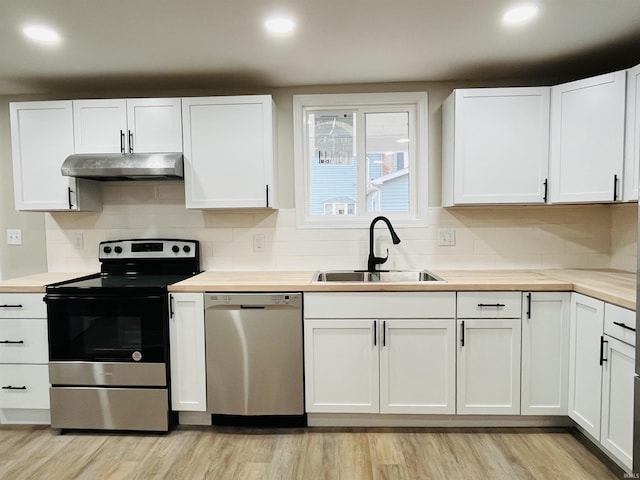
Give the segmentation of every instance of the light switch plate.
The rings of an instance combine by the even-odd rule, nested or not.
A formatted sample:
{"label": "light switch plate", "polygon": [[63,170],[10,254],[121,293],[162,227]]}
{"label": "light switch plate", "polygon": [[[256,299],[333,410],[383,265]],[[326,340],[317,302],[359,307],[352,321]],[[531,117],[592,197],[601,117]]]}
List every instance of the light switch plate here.
{"label": "light switch plate", "polygon": [[455,229],[438,229],[438,246],[455,246]]}
{"label": "light switch plate", "polygon": [[22,231],[19,229],[7,229],[7,244],[10,245],[22,245]]}
{"label": "light switch plate", "polygon": [[265,251],[265,245],[266,241],[265,236],[264,234],[254,234],[253,237],[253,251],[256,253],[260,253]]}

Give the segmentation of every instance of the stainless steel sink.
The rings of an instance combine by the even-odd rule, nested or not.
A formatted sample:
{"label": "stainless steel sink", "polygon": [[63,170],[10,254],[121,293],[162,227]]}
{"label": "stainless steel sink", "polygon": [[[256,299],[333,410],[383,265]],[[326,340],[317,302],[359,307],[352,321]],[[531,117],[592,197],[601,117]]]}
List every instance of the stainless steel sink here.
{"label": "stainless steel sink", "polygon": [[402,270],[380,271],[372,272],[356,270],[330,270],[328,271],[317,271],[313,278],[312,282],[356,282],[361,283],[365,282],[386,283],[408,283],[431,282],[446,282],[441,278],[426,270],[413,271],[409,270]]}

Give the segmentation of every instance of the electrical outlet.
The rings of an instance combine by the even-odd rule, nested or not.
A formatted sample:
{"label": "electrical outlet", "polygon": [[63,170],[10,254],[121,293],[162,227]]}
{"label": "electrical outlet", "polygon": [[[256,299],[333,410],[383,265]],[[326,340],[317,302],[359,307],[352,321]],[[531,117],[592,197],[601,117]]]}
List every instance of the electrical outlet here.
{"label": "electrical outlet", "polygon": [[19,229],[7,229],[7,244],[10,245],[22,245],[22,231]]}
{"label": "electrical outlet", "polygon": [[265,251],[265,242],[266,244],[265,235],[263,234],[254,234],[253,237],[253,249],[255,253],[260,253]]}
{"label": "electrical outlet", "polygon": [[438,229],[438,246],[455,246],[455,229]]}
{"label": "electrical outlet", "polygon": [[82,250],[84,247],[83,238],[83,234],[81,233],[74,233],[76,234],[72,234],[71,238],[74,248],[78,250]]}

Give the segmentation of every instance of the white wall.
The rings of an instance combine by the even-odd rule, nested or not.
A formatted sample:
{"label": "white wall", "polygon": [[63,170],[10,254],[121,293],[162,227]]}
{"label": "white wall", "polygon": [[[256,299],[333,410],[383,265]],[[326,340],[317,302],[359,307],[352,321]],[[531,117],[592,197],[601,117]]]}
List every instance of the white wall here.
{"label": "white wall", "polygon": [[630,271],[636,271],[637,259],[638,214],[638,207],[636,203],[617,205],[611,207],[611,215],[611,268],[620,269]]}

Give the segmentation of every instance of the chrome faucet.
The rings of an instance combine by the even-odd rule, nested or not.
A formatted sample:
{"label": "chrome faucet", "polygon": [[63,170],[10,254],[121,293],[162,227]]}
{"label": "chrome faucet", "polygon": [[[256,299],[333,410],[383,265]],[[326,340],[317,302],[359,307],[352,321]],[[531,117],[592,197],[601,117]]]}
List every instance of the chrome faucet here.
{"label": "chrome faucet", "polygon": [[374,253],[374,238],[373,233],[375,224],[379,221],[383,221],[387,226],[390,232],[393,243],[395,245],[399,244],[401,240],[397,235],[390,221],[385,216],[378,216],[373,219],[370,225],[369,232],[369,251],[367,272],[376,272],[376,265],[381,265],[387,261],[389,254],[389,250],[387,249],[386,257],[376,257]]}

